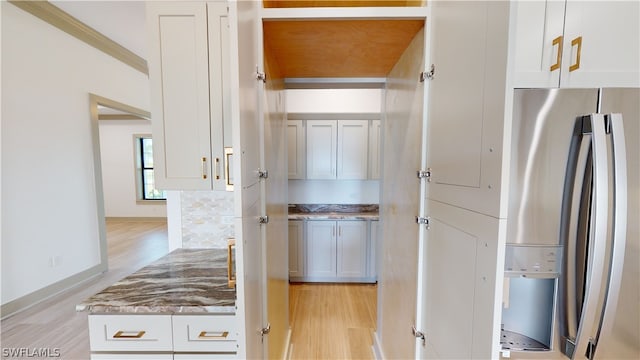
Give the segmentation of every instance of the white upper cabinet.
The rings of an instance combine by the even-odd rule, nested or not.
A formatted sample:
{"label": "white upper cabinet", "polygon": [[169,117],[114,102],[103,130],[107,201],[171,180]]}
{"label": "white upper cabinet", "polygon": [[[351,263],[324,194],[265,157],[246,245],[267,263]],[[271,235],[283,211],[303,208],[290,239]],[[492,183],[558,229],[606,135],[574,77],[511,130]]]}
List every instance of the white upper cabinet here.
{"label": "white upper cabinet", "polygon": [[229,112],[223,109],[226,93],[223,79],[224,67],[229,61],[223,61],[228,52],[223,46],[228,45],[228,41],[222,41],[228,36],[227,7],[222,3],[196,3],[150,2],[147,6],[149,57],[148,61],[151,89],[152,127],[154,143],[155,176],[156,186],[162,189],[193,190],[225,190],[225,182],[223,171],[224,152],[223,147],[223,116]]}
{"label": "white upper cabinet", "polygon": [[369,179],[380,179],[381,163],[382,159],[381,156],[382,155],[381,148],[382,143],[381,134],[381,120],[372,120],[369,130]]}
{"label": "white upper cabinet", "polygon": [[288,120],[287,126],[288,166],[288,179],[304,179],[306,172],[306,157],[305,153],[306,149],[305,138],[305,129],[303,120]]}
{"label": "white upper cabinet", "polygon": [[640,87],[640,14],[640,1],[602,1],[548,0],[546,1],[518,1],[515,9],[514,28],[516,38],[515,45],[515,72],[514,83],[516,87]]}
{"label": "white upper cabinet", "polygon": [[307,123],[307,179],[336,179],[337,122],[337,120],[309,120]]}
{"label": "white upper cabinet", "polygon": [[367,179],[368,175],[368,150],[369,120],[338,120],[338,143],[337,158],[337,179],[353,180],[356,179]]}
{"label": "white upper cabinet", "polygon": [[367,179],[368,165],[368,154],[369,120],[308,120],[306,133],[307,179]]}
{"label": "white upper cabinet", "polygon": [[505,111],[509,14],[509,3],[500,1],[486,2],[435,2],[431,23],[434,30],[431,36],[431,63],[435,64],[435,77],[429,81],[428,132],[428,154],[427,167],[431,169],[431,177],[428,188],[428,198],[499,218],[506,213],[506,187],[503,187],[503,144],[505,129]]}

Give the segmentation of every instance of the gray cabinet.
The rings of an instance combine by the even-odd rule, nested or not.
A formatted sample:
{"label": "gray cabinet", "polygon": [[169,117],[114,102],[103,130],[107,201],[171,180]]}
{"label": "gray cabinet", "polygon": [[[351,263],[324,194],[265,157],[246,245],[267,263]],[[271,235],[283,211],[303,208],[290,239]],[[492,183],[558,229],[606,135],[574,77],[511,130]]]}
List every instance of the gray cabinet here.
{"label": "gray cabinet", "polygon": [[372,240],[370,226],[378,221],[350,220],[289,220],[289,281],[312,282],[376,282],[375,260],[376,252],[375,246],[371,244]]}
{"label": "gray cabinet", "polygon": [[288,237],[289,251],[288,255],[289,265],[289,278],[300,278],[304,276],[304,221],[288,221]]}

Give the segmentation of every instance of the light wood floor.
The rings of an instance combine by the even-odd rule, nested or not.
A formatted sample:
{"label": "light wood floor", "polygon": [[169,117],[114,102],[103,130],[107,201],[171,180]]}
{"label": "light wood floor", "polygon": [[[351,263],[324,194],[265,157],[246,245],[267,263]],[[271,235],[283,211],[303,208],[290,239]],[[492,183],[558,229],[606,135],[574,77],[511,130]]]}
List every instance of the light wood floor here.
{"label": "light wood floor", "polygon": [[[89,345],[87,325],[87,313],[76,313],[75,305],[90,296],[167,253],[167,230],[165,222],[151,221],[140,222],[107,220],[109,271],[76,287],[1,321],[0,339],[2,348],[59,348],[62,360],[89,360]],[[292,329],[291,359],[374,359],[371,348],[376,319],[376,285],[340,284],[291,284],[290,289],[290,317]]]}
{"label": "light wood floor", "polygon": [[376,322],[376,308],[377,298],[376,285],[352,284],[290,284],[290,317],[292,326],[291,353],[291,359],[374,359],[372,348],[372,338]]}

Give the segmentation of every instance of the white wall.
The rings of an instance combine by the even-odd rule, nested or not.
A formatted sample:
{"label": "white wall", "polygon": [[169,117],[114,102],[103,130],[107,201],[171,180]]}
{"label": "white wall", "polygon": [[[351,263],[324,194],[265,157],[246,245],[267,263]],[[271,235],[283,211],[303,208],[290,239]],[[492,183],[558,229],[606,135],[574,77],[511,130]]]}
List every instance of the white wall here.
{"label": "white wall", "polygon": [[[2,5],[2,218],[2,289],[1,299],[2,305],[56,284],[72,276],[96,267],[101,261],[94,166],[89,109],[89,92],[142,109],[149,109],[149,85],[147,76],[62,32],[3,0]],[[57,266],[50,266],[51,257],[57,260]]]}
{"label": "white wall", "polygon": [[381,103],[382,89],[288,89],[286,92],[286,101],[287,113],[381,113]]}
{"label": "white wall", "polygon": [[288,204],[379,204],[380,185],[378,180],[367,180],[363,181],[357,180],[289,180],[288,185]]}
{"label": "white wall", "polygon": [[134,134],[151,134],[151,123],[147,120],[101,120],[99,123],[101,160],[103,180],[105,217],[167,217],[166,205],[162,203],[137,203],[136,180]]}

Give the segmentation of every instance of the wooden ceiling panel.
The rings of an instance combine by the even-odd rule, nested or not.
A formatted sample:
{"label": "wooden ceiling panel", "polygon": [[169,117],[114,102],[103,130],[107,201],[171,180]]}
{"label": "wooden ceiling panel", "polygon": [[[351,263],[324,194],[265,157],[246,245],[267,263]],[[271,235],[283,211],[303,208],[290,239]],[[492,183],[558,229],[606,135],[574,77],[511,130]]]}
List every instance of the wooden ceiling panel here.
{"label": "wooden ceiling panel", "polygon": [[423,6],[423,0],[264,0],[262,5],[266,8],[285,8],[308,7],[398,7],[419,6]]}
{"label": "wooden ceiling panel", "polygon": [[425,25],[423,20],[313,20],[311,21],[267,21],[263,22],[264,30],[265,55],[270,62],[275,61],[280,69],[281,75],[286,78],[345,77],[386,77],[415,35]]}

